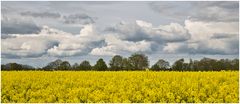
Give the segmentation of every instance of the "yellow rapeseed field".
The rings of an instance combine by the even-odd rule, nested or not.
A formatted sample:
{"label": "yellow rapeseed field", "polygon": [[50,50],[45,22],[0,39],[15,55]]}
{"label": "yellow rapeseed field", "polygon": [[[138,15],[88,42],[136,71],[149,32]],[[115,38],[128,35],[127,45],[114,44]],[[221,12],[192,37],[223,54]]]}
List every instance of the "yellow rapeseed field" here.
{"label": "yellow rapeseed field", "polygon": [[115,72],[75,71],[55,71],[51,72],[41,71],[2,71],[1,74],[1,103],[22,102],[20,103],[29,102],[103,102],[171,102],[175,103],[180,102],[232,102],[236,103],[239,102],[239,79],[239,75],[237,71],[235,72],[152,72],[150,71],[146,72],[142,71],[122,72]]}

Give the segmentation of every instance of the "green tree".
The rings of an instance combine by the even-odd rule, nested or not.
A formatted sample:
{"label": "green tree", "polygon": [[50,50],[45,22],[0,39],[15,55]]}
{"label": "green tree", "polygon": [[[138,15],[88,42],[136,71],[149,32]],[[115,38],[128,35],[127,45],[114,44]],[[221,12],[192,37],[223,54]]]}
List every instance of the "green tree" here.
{"label": "green tree", "polygon": [[12,71],[16,70],[19,71],[27,70],[25,71],[31,70],[35,70],[35,68],[29,65],[24,65],[16,63],[9,63],[5,65],[1,65],[1,69],[3,70]]}
{"label": "green tree", "polygon": [[154,71],[159,71],[160,69],[160,67],[156,64],[152,65],[152,67],[150,69]]}
{"label": "green tree", "polygon": [[158,60],[151,68],[151,70],[157,71],[162,70],[168,70],[170,67],[169,62],[166,61],[162,59]]}
{"label": "green tree", "polygon": [[132,65],[130,63],[128,58],[123,58],[123,67],[122,65],[123,69],[124,70],[128,71],[129,69],[129,71],[134,69],[132,69]]}
{"label": "green tree", "polygon": [[214,71],[212,70],[218,71],[216,67],[217,63],[216,64],[216,60],[208,58],[204,58],[200,60],[198,64],[199,69],[198,67],[199,71]]}
{"label": "green tree", "polygon": [[92,68],[92,67],[89,62],[90,61],[86,61],[86,60],[82,62],[81,62],[78,68],[80,70],[91,70]]}
{"label": "green tree", "polygon": [[94,70],[101,71],[106,71],[107,70],[107,66],[103,59],[101,57],[96,63],[94,67]]}
{"label": "green tree", "polygon": [[18,70],[18,71],[22,70],[22,66],[20,64],[14,63],[10,63],[10,70]]}
{"label": "green tree", "polygon": [[134,53],[136,54],[132,54],[129,58],[129,63],[131,64],[132,68],[130,69],[137,70],[146,70],[144,69],[148,68],[149,64],[148,59],[148,57],[143,54],[142,54]]}
{"label": "green tree", "polygon": [[182,67],[182,71],[189,71],[189,63],[183,63]]}
{"label": "green tree", "polygon": [[239,59],[236,59],[232,60],[232,67],[233,65],[232,70],[239,70]]}
{"label": "green tree", "polygon": [[6,65],[2,64],[1,65],[1,70],[3,71],[7,70]]}
{"label": "green tree", "polygon": [[175,61],[172,67],[173,69],[174,70],[179,71],[183,71],[183,67],[184,59],[178,59],[180,60]]}
{"label": "green tree", "polygon": [[193,71],[199,71],[200,70],[199,67],[199,61],[198,60],[194,60],[193,63]]}
{"label": "green tree", "polygon": [[70,70],[71,68],[71,66],[69,62],[67,61],[63,61],[63,62],[59,64],[61,65],[57,68],[60,70]]}
{"label": "green tree", "polygon": [[123,69],[123,57],[119,55],[115,55],[110,61],[109,66],[110,64],[110,70],[118,71]]}
{"label": "green tree", "polygon": [[48,71],[58,70],[58,67],[59,69],[61,62],[62,64],[62,60],[58,59],[54,61],[49,63],[47,66],[43,67],[44,70],[50,70]]}
{"label": "green tree", "polygon": [[79,65],[77,64],[79,63],[74,63],[72,66],[72,70],[78,70]]}
{"label": "green tree", "polygon": [[35,68],[29,65],[23,65],[19,64],[22,66],[22,70],[35,70]]}
{"label": "green tree", "polygon": [[193,66],[194,67],[193,63],[194,64],[192,59],[190,59],[190,61],[188,65],[188,70],[193,71],[194,70]]}

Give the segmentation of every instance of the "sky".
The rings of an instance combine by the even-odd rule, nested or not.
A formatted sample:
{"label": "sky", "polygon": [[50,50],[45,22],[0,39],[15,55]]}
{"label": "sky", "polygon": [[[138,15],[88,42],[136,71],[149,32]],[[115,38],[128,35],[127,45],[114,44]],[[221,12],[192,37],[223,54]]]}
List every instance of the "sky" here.
{"label": "sky", "polygon": [[113,2],[107,1],[103,2],[97,1],[39,1],[1,1],[1,63],[4,64],[11,62],[15,62],[40,67],[44,66],[48,63],[57,59],[68,60],[71,64],[78,63],[84,60],[88,60],[93,66],[99,58],[103,58],[107,64],[114,55],[119,55],[127,57],[134,53],[142,53],[147,55],[151,65],[160,59],[164,59],[172,63],[178,59],[183,58],[187,61],[191,58],[198,60],[204,57],[219,59],[222,58],[227,58],[231,59],[239,57],[239,5],[238,1],[174,1],[139,2],[135,1]]}

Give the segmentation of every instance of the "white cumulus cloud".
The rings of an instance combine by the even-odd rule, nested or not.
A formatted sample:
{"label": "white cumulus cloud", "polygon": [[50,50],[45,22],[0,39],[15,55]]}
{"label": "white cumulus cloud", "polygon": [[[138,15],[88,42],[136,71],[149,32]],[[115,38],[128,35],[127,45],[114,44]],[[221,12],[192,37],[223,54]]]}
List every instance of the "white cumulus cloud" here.
{"label": "white cumulus cloud", "polygon": [[[56,29],[50,28],[48,26],[44,26],[42,30],[42,31],[37,34],[8,34],[14,36],[14,38],[10,38],[2,39],[2,53],[3,57],[39,57],[43,55],[47,55],[60,57],[65,56],[72,56],[76,55],[87,54],[91,49],[96,47],[97,44],[101,39],[100,35],[98,35],[92,30],[93,26],[91,25],[86,25],[80,32],[80,34],[75,35],[73,34],[64,32]],[[92,38],[95,37],[94,39]]]}
{"label": "white cumulus cloud", "polygon": [[151,49],[151,42],[148,42],[144,40],[136,42],[129,41],[123,40],[120,39],[115,36],[111,35],[107,35],[105,40],[107,45],[103,47],[99,48],[94,48],[91,52],[90,54],[95,55],[108,55],[112,56],[110,55],[122,54],[126,52],[132,53],[139,52],[149,52],[153,51]]}
{"label": "white cumulus cloud", "polygon": [[163,50],[168,53],[186,53],[199,54],[197,53],[204,54],[238,54],[239,50],[238,49],[239,45],[238,40],[239,39],[238,22],[212,22],[198,21],[186,20],[185,23],[185,27],[188,31],[191,36],[192,37],[185,42],[181,43],[167,43]]}

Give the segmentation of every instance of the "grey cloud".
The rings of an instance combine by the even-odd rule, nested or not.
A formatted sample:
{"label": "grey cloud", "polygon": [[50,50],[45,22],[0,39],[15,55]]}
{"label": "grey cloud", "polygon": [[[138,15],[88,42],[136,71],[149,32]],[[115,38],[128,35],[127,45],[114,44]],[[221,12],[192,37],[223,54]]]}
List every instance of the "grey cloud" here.
{"label": "grey cloud", "polygon": [[39,27],[32,21],[28,20],[24,20],[20,18],[14,18],[4,17],[3,19],[2,17],[1,24],[1,33],[4,34],[27,34],[36,33],[40,31],[41,29],[41,27]]}
{"label": "grey cloud", "polygon": [[237,38],[233,38],[226,41],[230,44],[226,45],[228,46],[230,50],[228,50],[232,52],[231,53],[235,54],[239,54],[239,35]]}
{"label": "grey cloud", "polygon": [[152,24],[151,23],[140,20],[135,20],[137,21],[133,23],[131,22],[125,22],[123,21],[114,26],[109,27],[104,30],[105,34],[105,39],[107,44],[104,47],[98,48],[93,49],[90,54],[95,55],[107,55],[122,54],[128,52],[129,55],[129,53],[138,52],[143,52],[149,54],[151,54],[157,52],[160,48],[162,49],[167,42],[183,42],[187,41],[190,37],[190,35],[186,29],[182,26],[181,25],[176,23],[172,23],[168,25],[152,26]]}
{"label": "grey cloud", "polygon": [[128,53],[143,52],[147,53],[152,52],[151,46],[151,42],[143,40],[143,41],[134,42],[132,41],[122,40],[116,37],[111,35],[107,35],[106,37],[105,35],[105,39],[106,45],[102,47],[97,47],[92,50],[90,54],[95,55],[112,56],[112,55]]}
{"label": "grey cloud", "polygon": [[187,42],[168,42],[170,43],[165,43],[164,47],[163,47],[162,51],[166,53],[188,53],[189,52],[189,48],[187,46]]}
{"label": "grey cloud", "polygon": [[94,19],[86,14],[73,14],[71,15],[66,16],[62,17],[64,18],[64,23],[69,24],[81,24],[85,25],[86,24],[90,24],[95,23]]}
{"label": "grey cloud", "polygon": [[[220,41],[225,44],[223,45],[225,46],[219,46],[222,48],[219,48],[213,47],[208,44],[212,44],[208,42],[210,41],[203,42],[203,41],[196,42],[190,43],[192,42],[175,43],[169,43],[174,45],[166,46],[165,45],[164,51],[167,53],[176,53],[181,54],[179,53],[190,54],[197,54],[214,55],[235,55],[239,53],[239,50],[238,45],[239,47],[238,39],[232,39],[230,40]],[[198,47],[197,48],[189,47],[192,44],[197,44]]]}
{"label": "grey cloud", "polygon": [[[13,37],[15,38],[11,38],[3,39],[2,42],[2,51],[1,53],[4,58],[14,59],[17,58],[33,58],[40,57],[46,54],[47,54],[47,50],[51,48],[55,47],[59,45],[59,42],[57,41],[45,39],[45,40],[42,38],[41,37],[37,38],[31,38],[31,35],[30,37],[25,35],[27,37],[25,38],[26,39],[20,38],[17,36]],[[38,47],[34,47],[37,45],[38,45]]]}
{"label": "grey cloud", "polygon": [[2,51],[1,56],[2,58],[13,59],[20,59],[21,57],[14,54],[8,53],[3,53]]}
{"label": "grey cloud", "polygon": [[[167,2],[153,2],[149,3],[149,7],[154,11],[158,13],[162,16],[164,16],[168,18],[169,19],[177,21],[182,21],[188,18],[189,12],[188,14],[189,9],[189,5],[188,4],[187,6],[188,2],[177,2],[169,1]],[[182,9],[179,9],[180,8]]]}
{"label": "grey cloud", "polygon": [[22,16],[29,16],[33,17],[46,18],[59,18],[62,16],[58,13],[46,12],[37,12],[28,11],[20,13]]}
{"label": "grey cloud", "polygon": [[[63,57],[78,56],[87,55],[92,49],[97,47],[101,47],[103,40],[94,30],[92,25],[87,25],[83,27],[83,28],[80,32],[80,34],[76,35],[69,33],[64,32],[56,29],[50,28],[48,26],[44,26],[40,32],[36,34],[12,34],[9,36],[13,38],[7,38],[1,39],[2,43],[2,50],[1,52],[3,57],[8,58],[35,58],[44,56]],[[93,36],[96,39],[92,39]]]}
{"label": "grey cloud", "polygon": [[158,13],[163,16],[168,16],[168,18],[171,18],[177,20],[181,20],[183,21],[188,18],[192,20],[198,21],[202,21],[213,22],[213,21],[220,22],[218,21],[229,22],[238,21],[239,15],[238,17],[239,9],[239,3],[234,1],[211,1],[191,2],[175,2],[171,1],[173,2],[153,2],[149,4],[149,6],[150,8]]}
{"label": "grey cloud", "polygon": [[239,7],[238,2],[236,1],[203,1],[199,2],[190,2],[194,5],[198,5],[196,6],[203,8],[207,7],[211,7],[215,6],[228,9],[238,9]]}
{"label": "grey cloud", "polygon": [[222,55],[234,55],[238,54],[238,50],[239,48],[235,46],[239,46],[234,42],[239,40],[239,35],[238,22],[210,22],[192,21],[186,20],[185,23],[185,28],[188,29],[189,33],[191,33],[191,38],[186,45],[188,47],[186,50],[186,52],[193,54],[209,54],[213,55],[217,54]]}
{"label": "grey cloud", "polygon": [[[186,41],[190,38],[190,34],[188,32],[184,27],[179,24],[175,23],[172,23],[168,25],[152,26],[152,24],[144,21],[138,20],[134,23],[128,23],[122,22],[114,26],[106,28],[104,31],[111,34],[111,33],[116,35],[120,38],[124,40],[133,41],[135,42],[144,40],[149,41],[154,41],[158,43],[173,42],[182,42]],[[147,26],[148,24],[150,27]],[[145,24],[146,26],[144,26]]]}
{"label": "grey cloud", "polygon": [[12,10],[8,7],[6,6],[2,6],[1,11],[2,14],[4,14],[8,12],[12,12]]}
{"label": "grey cloud", "polygon": [[234,1],[210,1],[206,2],[191,2],[193,8],[194,6],[196,12],[191,15],[191,19],[194,20],[206,21],[208,22],[212,21],[221,22],[221,21],[226,22],[238,22],[239,15],[239,3]]}
{"label": "grey cloud", "polygon": [[117,33],[119,37],[125,40],[137,42],[137,41],[146,40],[150,40],[150,38],[147,33],[146,33],[141,29],[142,28],[138,26],[134,23],[122,24],[124,23],[119,23],[116,25],[111,27],[107,27],[104,31],[107,33]]}
{"label": "grey cloud", "polygon": [[[197,49],[191,49],[194,50],[194,54],[207,54],[214,55],[218,54],[221,55],[225,55],[238,54],[238,52],[236,52],[236,50],[231,47],[225,47],[225,49],[215,48],[210,47],[209,48],[208,43],[207,43],[201,42],[203,43],[199,43],[199,48]],[[233,43],[227,43],[228,45]]]}
{"label": "grey cloud", "polygon": [[69,13],[76,13],[80,11],[83,12],[81,11],[85,11],[87,10],[83,8],[81,4],[83,4],[83,2],[75,1],[66,1],[68,2],[64,1],[49,1],[48,4],[49,2],[48,6],[52,8],[52,9],[60,12]]}
{"label": "grey cloud", "polygon": [[1,37],[1,39],[14,38],[17,36],[7,35],[9,34],[3,34],[2,32]]}
{"label": "grey cloud", "polygon": [[[96,41],[89,43],[82,43],[82,45],[86,46],[83,49],[81,48],[65,49],[62,49],[56,50],[61,53],[57,53],[56,51],[54,52],[51,50],[55,48],[54,47],[50,48],[49,47],[47,51],[46,49],[46,54],[49,54],[47,55],[52,56],[60,58],[68,57],[77,56],[81,56],[88,55],[91,51],[93,49],[97,47],[101,47],[106,43],[102,40],[98,41]],[[60,46],[56,46],[57,49]],[[81,50],[85,49],[84,50],[84,51]]]}
{"label": "grey cloud", "polygon": [[214,35],[210,38],[213,39],[221,39],[232,38],[236,36],[238,36],[238,34],[232,34],[220,33],[222,34],[219,33],[217,34],[212,34]]}

